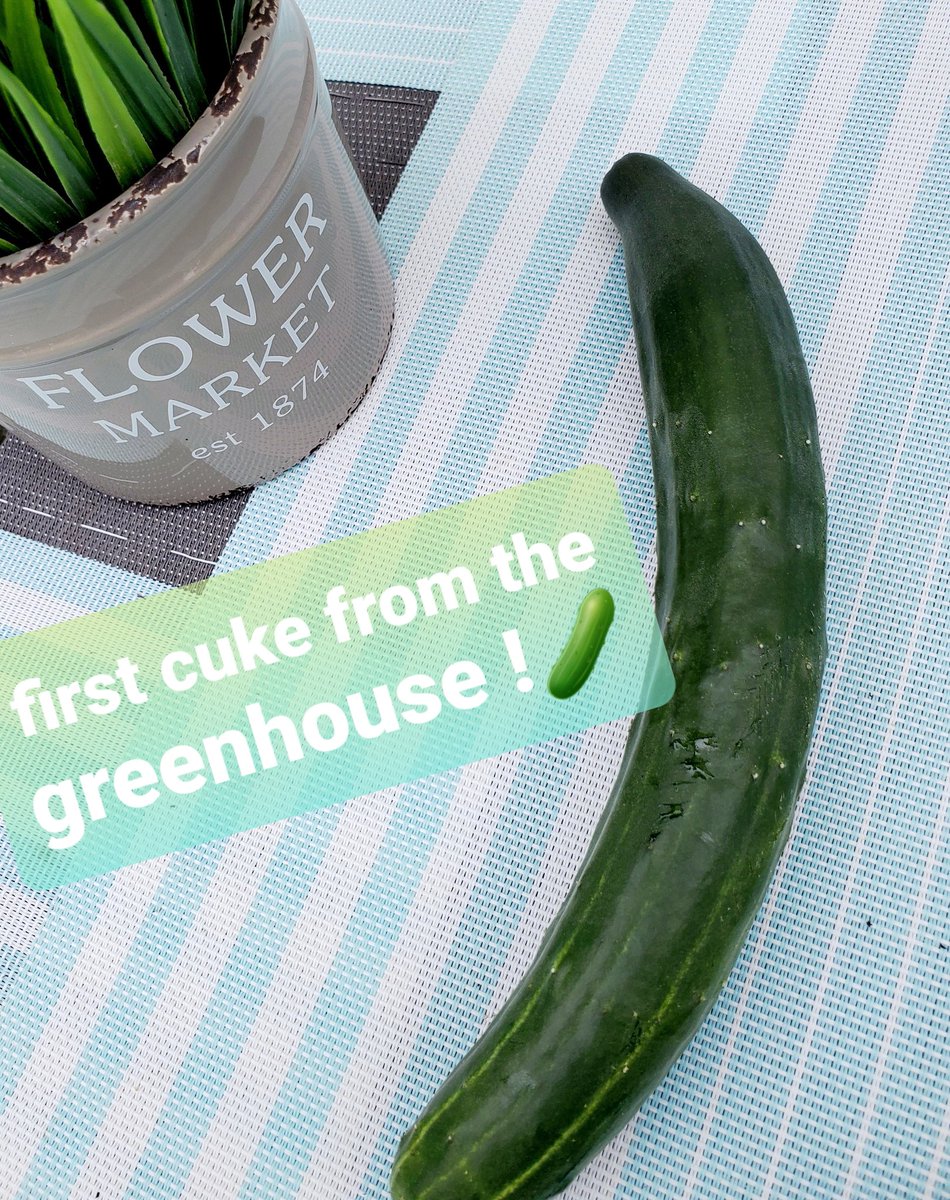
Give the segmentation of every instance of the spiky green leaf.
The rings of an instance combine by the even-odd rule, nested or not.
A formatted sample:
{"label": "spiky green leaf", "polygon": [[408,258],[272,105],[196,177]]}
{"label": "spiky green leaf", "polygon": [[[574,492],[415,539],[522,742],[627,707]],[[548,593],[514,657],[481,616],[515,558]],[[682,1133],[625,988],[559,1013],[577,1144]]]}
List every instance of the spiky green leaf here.
{"label": "spiky green leaf", "polygon": [[168,71],[176,86],[190,120],[195,121],[206,105],[208,86],[202,71],[196,46],[190,37],[181,13],[175,0],[141,0],[143,9],[161,48]]}
{"label": "spiky green leaf", "polygon": [[88,211],[96,205],[96,175],[94,167],[85,152],[79,149],[51,118],[17,77],[0,63],[0,88],[5,94],[9,104],[21,114],[49,168],[58,180],[63,192],[79,211]]}
{"label": "spiky green leaf", "polygon": [[40,178],[4,151],[0,149],[0,208],[38,240],[67,227],[78,218],[78,213],[68,202]]}
{"label": "spiky green leaf", "polygon": [[180,0],[188,26],[193,30],[194,41],[202,50],[202,63],[209,91],[215,91],[226,74],[231,58],[229,39],[229,21],[225,20],[219,0]]}
{"label": "spiky green leaf", "polygon": [[165,151],[187,131],[189,122],[173,91],[164,80],[159,80],[115,18],[99,0],[69,0],[73,12],[98,60],[103,74],[110,76],[144,138],[153,149]]}
{"label": "spiky green leaf", "polygon": [[64,99],[59,82],[45,50],[41,23],[37,11],[35,0],[0,0],[4,19],[3,30],[3,42],[7,50],[11,69],[78,148],[82,148],[82,139]]}
{"label": "spiky green leaf", "polygon": [[232,56],[236,53],[244,36],[249,20],[249,0],[233,0],[231,26],[231,50]]}
{"label": "spiky green leaf", "polygon": [[128,188],[145,174],[156,162],[156,152],[151,149],[128,106],[110,77],[104,70],[96,49],[87,36],[75,15],[70,0],[48,0],[54,26],[64,43],[73,75],[82,100],[87,120],[121,187]]}
{"label": "spiky green leaf", "polygon": [[106,0],[107,7],[133,42],[140,55],[148,64],[154,75],[168,90],[175,100],[184,118],[186,115],[170,81],[168,73],[164,70],[155,54],[143,29],[141,17],[134,15],[126,0]]}
{"label": "spiky green leaf", "polygon": [[129,186],[147,172],[166,149],[187,132],[188,125],[199,116],[223,78],[247,26],[250,0],[0,0],[0,91],[0,254],[22,247],[77,220],[115,195],[116,185]]}
{"label": "spiky green leaf", "polygon": [[32,239],[22,226],[15,222],[0,208],[0,240],[16,249],[24,248]]}

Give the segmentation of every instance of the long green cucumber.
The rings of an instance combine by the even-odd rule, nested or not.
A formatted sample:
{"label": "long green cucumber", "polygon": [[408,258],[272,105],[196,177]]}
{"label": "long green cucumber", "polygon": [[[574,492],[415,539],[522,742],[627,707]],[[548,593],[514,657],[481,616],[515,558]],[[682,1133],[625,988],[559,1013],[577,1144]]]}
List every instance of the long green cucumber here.
{"label": "long green cucumber", "polygon": [[611,168],[602,185],[602,200],[622,235],[652,450],[657,504],[657,612],[677,682],[672,701],[635,719],[616,782],[581,872],[528,973],[487,1031],[448,1079],[401,1145],[391,1181],[394,1200],[542,1200],[559,1192],[638,1109],[688,1043],[714,1003],[747,935],[788,834],[814,722],[825,655],[824,614],[826,507],[813,398],[793,319],[776,274],[753,236],[724,208],[654,157],[630,154]]}

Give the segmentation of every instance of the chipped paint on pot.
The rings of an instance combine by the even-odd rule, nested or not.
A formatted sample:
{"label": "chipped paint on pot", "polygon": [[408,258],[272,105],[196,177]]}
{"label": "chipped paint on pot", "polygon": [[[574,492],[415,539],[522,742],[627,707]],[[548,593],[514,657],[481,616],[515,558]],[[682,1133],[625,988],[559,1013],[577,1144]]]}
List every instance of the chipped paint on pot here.
{"label": "chipped paint on pot", "polygon": [[327,439],[356,407],[380,367],[393,322],[393,285],[374,216],[334,122],[329,95],[317,68],[309,30],[294,0],[257,0],[232,70],[209,107],[179,146],[113,204],[40,246],[0,260],[0,422],[64,468],[99,490],[130,500],[164,505],[202,500],[275,477]]}

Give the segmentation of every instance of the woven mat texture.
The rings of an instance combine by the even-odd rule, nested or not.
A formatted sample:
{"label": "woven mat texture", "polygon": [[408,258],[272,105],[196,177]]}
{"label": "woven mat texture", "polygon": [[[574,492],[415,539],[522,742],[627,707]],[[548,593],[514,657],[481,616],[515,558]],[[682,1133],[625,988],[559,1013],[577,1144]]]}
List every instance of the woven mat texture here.
{"label": "woven mat texture", "polygon": [[[355,417],[311,460],[252,494],[216,560],[219,572],[590,461],[615,472],[641,558],[652,565],[655,519],[649,456],[619,246],[596,196],[601,175],[621,151],[655,151],[727,204],[762,240],[788,290],[814,381],[830,504],[829,660],[808,777],[789,846],[744,952],[707,1023],[634,1121],[567,1191],[571,1200],[950,1197],[950,1066],[948,882],[950,575],[950,7],[935,0],[486,0],[454,53],[436,106],[382,222],[399,289],[395,339],[379,379]],[[625,729],[615,725],[518,752],[42,896],[23,891],[0,844],[0,961],[8,979],[0,1035],[0,1194],[14,1198],[384,1200],[397,1140],[524,971],[578,864],[618,764]],[[8,533],[0,536],[0,624],[10,634],[165,586],[141,574]],[[346,19],[426,25],[434,5],[357,3]]]}

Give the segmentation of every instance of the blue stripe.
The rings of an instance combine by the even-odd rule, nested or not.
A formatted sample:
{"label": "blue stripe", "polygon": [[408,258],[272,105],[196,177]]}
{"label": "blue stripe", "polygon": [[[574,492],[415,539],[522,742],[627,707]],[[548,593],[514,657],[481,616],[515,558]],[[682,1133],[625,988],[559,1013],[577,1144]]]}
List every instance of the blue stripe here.
{"label": "blue stripe", "polygon": [[672,108],[656,153],[681,173],[689,175],[707,130],[710,119],[719,101],[722,88],[747,25],[753,6],[752,0],[716,0],[696,46],[689,70],[683,81]]}
{"label": "blue stripe", "polygon": [[[470,496],[496,440],[500,424],[517,401],[515,389],[574,248],[592,199],[596,197],[604,166],[611,159],[618,134],[614,121],[604,121],[604,107],[613,108],[618,122],[633,99],[669,12],[670,4],[641,0],[632,9],[616,51],[545,214],[545,220],[531,248],[472,387],[462,407],[424,507],[438,507]],[[610,328],[617,359],[627,337],[622,321]],[[595,379],[583,387],[592,396],[587,405],[595,403]],[[569,446],[565,445],[561,463],[574,465]],[[576,374],[571,382],[581,384]]]}
{"label": "blue stripe", "polygon": [[807,360],[814,363],[875,171],[929,5],[923,0],[893,0],[884,9],[830,169],[795,273],[788,290]]}
{"label": "blue stripe", "polygon": [[[318,4],[313,0],[303,0],[301,7],[308,18],[316,45],[324,51],[320,57],[321,68],[328,77],[351,81],[435,89],[442,88],[450,68],[438,63],[412,62],[416,58],[435,58],[454,62],[462,52],[466,30],[471,26],[478,5],[460,0],[430,0],[422,13],[413,13],[402,0],[375,0],[362,13],[351,4],[333,0]],[[366,18],[366,24],[351,23],[353,18]],[[365,50],[370,50],[380,57],[366,57]]]}
{"label": "blue stripe", "polygon": [[107,894],[112,877],[108,876],[76,885],[61,892],[32,947],[27,961],[10,988],[4,1002],[4,1019],[0,1026],[0,1113],[5,1110],[35,1045],[54,1010],[61,991],[79,955]]}
{"label": "blue stripe", "polygon": [[[586,446],[629,335],[629,317],[622,251],[618,248],[599,294],[593,306],[576,354],[569,368],[545,425],[526,476],[527,480],[538,479],[557,473],[565,463],[578,464]],[[621,414],[621,422],[627,415],[632,420],[635,414]]]}
{"label": "blue stripe", "polygon": [[150,579],[4,531],[0,531],[0,560],[3,564],[3,578],[10,582],[90,611],[96,611],[165,590],[167,586]]}
{"label": "blue stripe", "polygon": [[570,53],[589,17],[585,5],[569,4],[557,10],[527,77],[523,91],[532,101],[515,107],[505,125],[420,318],[420,336],[415,336],[393,375],[393,380],[331,515],[326,532],[328,537],[344,536],[372,522],[414,420],[470,292],[490,241],[505,213],[569,63]]}

